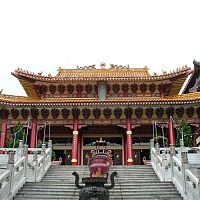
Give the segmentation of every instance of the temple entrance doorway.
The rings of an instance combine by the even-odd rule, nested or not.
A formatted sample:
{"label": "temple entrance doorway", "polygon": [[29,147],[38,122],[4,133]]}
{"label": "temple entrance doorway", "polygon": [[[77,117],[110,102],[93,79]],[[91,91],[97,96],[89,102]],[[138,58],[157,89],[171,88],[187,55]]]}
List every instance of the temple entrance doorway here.
{"label": "temple entrance doorway", "polygon": [[56,156],[55,160],[57,161],[61,158],[62,158],[62,162],[61,165],[71,165],[71,150],[54,150],[55,154],[55,158]]}
{"label": "temple entrance doorway", "polygon": [[122,128],[115,126],[92,126],[90,127],[86,127],[81,130],[82,136],[82,153],[81,151],[82,157],[82,162],[81,160],[82,165],[87,165],[87,157],[92,155],[91,154],[91,150],[93,150],[96,148],[94,142],[101,139],[107,142],[107,150],[111,150],[112,151],[112,155],[113,165],[123,165],[124,163],[124,134],[125,130]]}
{"label": "temple entrance doorway", "polygon": [[[133,161],[134,165],[143,165],[143,159],[145,156],[146,160],[149,160],[150,150],[150,140],[152,139],[153,135],[153,129],[152,124],[141,124],[133,129],[133,135],[132,133],[133,139]],[[158,134],[160,135],[161,134],[160,130],[158,130]]]}
{"label": "temple entrance doorway", "polygon": [[[62,165],[71,165],[71,161],[72,137],[72,129],[63,125],[52,125],[51,128],[51,132],[50,137],[48,133],[46,133],[46,141],[47,141],[49,136],[52,141],[53,146],[53,150],[55,153],[55,160],[58,161],[60,157],[61,159],[62,157]],[[42,133],[43,135],[43,132]]]}
{"label": "temple entrance doorway", "polygon": [[143,160],[145,157],[146,160],[150,160],[150,150],[148,149],[141,149],[140,152],[140,162],[143,166],[144,163]]}

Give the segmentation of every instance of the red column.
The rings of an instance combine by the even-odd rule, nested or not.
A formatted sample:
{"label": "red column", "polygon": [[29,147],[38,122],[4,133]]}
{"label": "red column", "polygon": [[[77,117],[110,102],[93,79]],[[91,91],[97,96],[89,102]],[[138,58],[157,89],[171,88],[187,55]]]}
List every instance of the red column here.
{"label": "red column", "polygon": [[124,140],[124,165],[127,165],[127,149],[126,138],[127,138],[125,133]]}
{"label": "red column", "polygon": [[82,143],[81,139],[81,135],[79,133],[78,144],[78,155],[77,153],[78,159],[78,165],[81,165],[81,155],[82,147],[81,149],[82,144],[80,143]]}
{"label": "red column", "polygon": [[35,148],[36,146],[36,142],[38,141],[36,141],[37,127],[37,119],[33,118],[32,120],[31,133],[30,148]]}
{"label": "red column", "polygon": [[199,123],[197,128],[196,129],[195,133],[197,134],[193,134],[192,139],[192,146],[195,147],[198,145],[196,139],[197,141],[197,139],[200,135],[200,130],[199,132],[200,128],[200,123]]}
{"label": "red column", "polygon": [[171,115],[168,123],[168,133],[169,145],[175,145],[175,134],[174,129],[172,116]]}
{"label": "red column", "polygon": [[127,118],[127,125],[126,130],[127,128],[126,133],[126,138],[127,154],[126,156],[127,160],[127,165],[133,165],[133,161],[132,146],[132,136],[131,123],[131,119],[129,118]]}
{"label": "red column", "polygon": [[78,165],[78,145],[79,141],[77,140],[79,140],[78,135],[78,121],[77,117],[74,118],[73,131],[72,146],[72,161],[71,159],[72,165]]}
{"label": "red column", "polygon": [[0,146],[1,148],[5,148],[6,147],[6,143],[7,131],[7,120],[5,119],[3,119],[2,122],[1,137],[0,142]]}

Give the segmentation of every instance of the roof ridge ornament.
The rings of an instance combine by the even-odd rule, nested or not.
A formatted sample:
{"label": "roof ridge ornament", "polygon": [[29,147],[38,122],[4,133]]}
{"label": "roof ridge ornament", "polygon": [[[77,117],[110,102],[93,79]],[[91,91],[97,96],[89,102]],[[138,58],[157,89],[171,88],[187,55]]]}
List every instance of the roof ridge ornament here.
{"label": "roof ridge ornament", "polygon": [[110,69],[129,69],[129,65],[125,66],[120,65],[120,66],[112,64],[110,64]]}
{"label": "roof ridge ornament", "polygon": [[105,69],[106,65],[106,63],[104,62],[102,62],[100,63],[101,69]]}
{"label": "roof ridge ornament", "polygon": [[82,70],[87,69],[91,70],[89,69],[96,69],[96,65],[94,64],[92,65],[80,67],[77,65],[77,69],[81,69]]}

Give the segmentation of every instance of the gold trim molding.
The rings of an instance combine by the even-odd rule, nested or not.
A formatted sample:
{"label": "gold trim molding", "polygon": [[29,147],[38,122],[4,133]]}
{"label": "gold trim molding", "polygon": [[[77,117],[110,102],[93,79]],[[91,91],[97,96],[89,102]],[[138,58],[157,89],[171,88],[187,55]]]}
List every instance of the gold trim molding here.
{"label": "gold trim molding", "polygon": [[73,131],[73,135],[78,135],[78,131]]}
{"label": "gold trim molding", "polygon": [[127,136],[128,135],[132,135],[132,131],[126,131]]}

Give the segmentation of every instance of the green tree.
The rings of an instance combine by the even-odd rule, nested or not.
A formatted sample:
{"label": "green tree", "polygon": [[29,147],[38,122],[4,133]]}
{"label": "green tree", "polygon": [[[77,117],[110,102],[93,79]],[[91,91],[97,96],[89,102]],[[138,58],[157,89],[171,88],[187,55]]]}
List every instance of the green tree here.
{"label": "green tree", "polygon": [[180,146],[180,138],[181,140],[183,136],[184,139],[184,146],[190,147],[191,145],[192,147],[192,131],[190,125],[189,126],[184,118],[181,123],[177,128],[176,135],[176,146]]}
{"label": "green tree", "polygon": [[22,140],[24,141],[24,137],[25,133],[23,127],[23,125],[19,122],[17,123],[16,123],[12,130],[12,141],[8,141],[7,143],[7,147],[13,148],[11,147],[17,148],[19,145],[19,141]]}
{"label": "green tree", "polygon": [[166,147],[168,142],[168,139],[166,137],[160,136],[158,136],[154,138],[154,143],[159,143],[159,146],[162,147]]}

